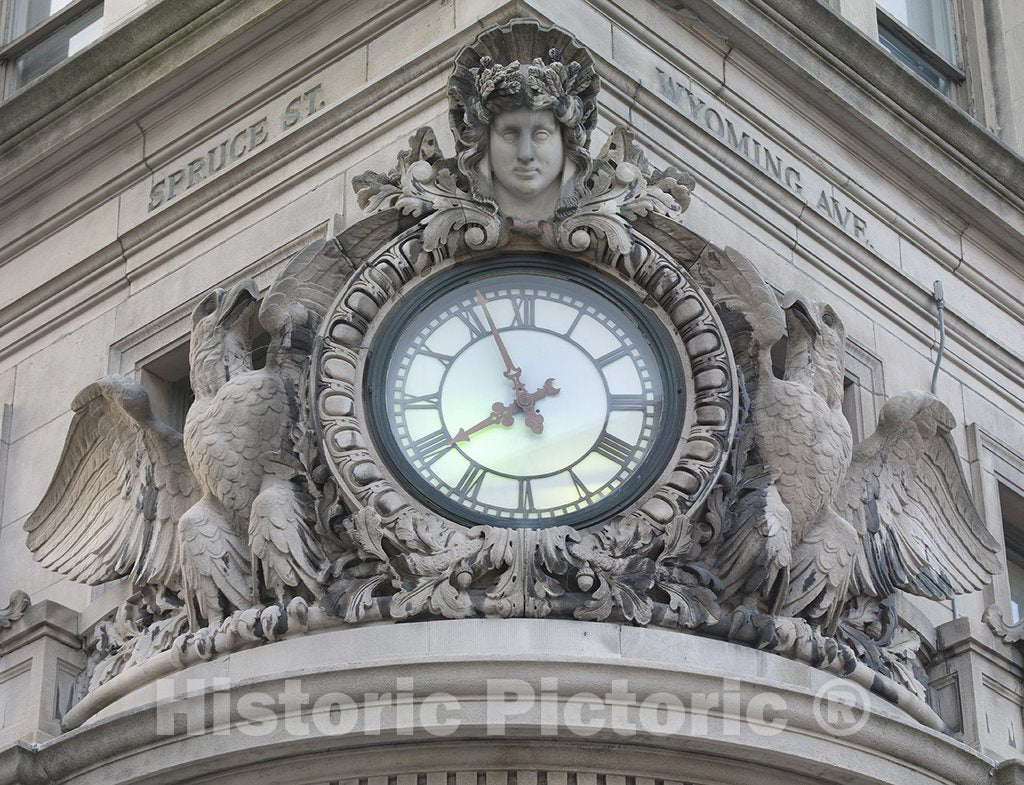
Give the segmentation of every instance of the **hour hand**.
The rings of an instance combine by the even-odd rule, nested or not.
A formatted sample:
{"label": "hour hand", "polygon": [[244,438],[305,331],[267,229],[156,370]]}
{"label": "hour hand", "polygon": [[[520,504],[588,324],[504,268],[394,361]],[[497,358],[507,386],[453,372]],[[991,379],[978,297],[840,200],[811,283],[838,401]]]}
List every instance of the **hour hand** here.
{"label": "hour hand", "polygon": [[514,422],[514,415],[519,407],[514,403],[507,405],[496,401],[492,406],[492,411],[489,416],[467,429],[461,427],[456,435],[449,440],[451,444],[468,441],[471,435],[485,428],[499,423],[509,428]]}
{"label": "hour hand", "polygon": [[553,386],[554,378],[552,377],[547,379],[542,387],[535,391],[532,395],[533,400],[535,401],[548,396],[552,396],[557,394],[560,392],[560,388]]}
{"label": "hour hand", "polygon": [[[543,430],[544,417],[535,409],[535,402],[540,399],[549,396],[557,394],[561,390],[553,385],[554,378],[548,378],[543,386],[531,394],[527,394],[528,400],[527,405],[519,405],[524,412],[525,418],[525,424],[536,433],[540,434]],[[517,403],[519,403],[519,398],[517,395]]]}

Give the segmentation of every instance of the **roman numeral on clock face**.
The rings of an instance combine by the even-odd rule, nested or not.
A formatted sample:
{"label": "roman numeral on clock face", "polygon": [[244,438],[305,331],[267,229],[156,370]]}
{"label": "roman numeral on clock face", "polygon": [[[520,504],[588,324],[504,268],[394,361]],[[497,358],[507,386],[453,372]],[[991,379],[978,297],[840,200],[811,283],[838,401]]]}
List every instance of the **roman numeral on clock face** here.
{"label": "roman numeral on clock face", "polygon": [[630,348],[626,346],[621,346],[604,355],[595,359],[596,364],[602,367],[606,366],[630,354]]}
{"label": "roman numeral on clock face", "polygon": [[478,465],[472,463],[459,481],[454,489],[455,493],[465,497],[476,499],[482,486],[483,482],[487,475],[487,471]]}
{"label": "roman numeral on clock face", "polygon": [[436,352],[423,347],[417,353],[420,355],[432,358],[437,360],[443,364],[446,367],[450,366],[454,358],[452,355]]}
{"label": "roman numeral on clock face", "polygon": [[619,395],[613,394],[609,396],[609,407],[611,410],[624,411],[643,411],[646,407],[649,401],[642,395]]}
{"label": "roman numeral on clock face", "polygon": [[530,296],[512,296],[511,301],[513,312],[512,327],[533,327],[535,323],[535,299]]}
{"label": "roman numeral on clock face", "polygon": [[465,325],[469,329],[471,336],[471,340],[476,340],[483,337],[489,333],[489,329],[485,328],[482,322],[475,312],[475,308],[465,308],[457,312],[456,315]]}
{"label": "roman numeral on clock face", "polygon": [[590,494],[590,491],[578,476],[572,469],[568,469],[569,473],[580,499],[585,498]]}
{"label": "roman numeral on clock face", "polygon": [[618,437],[604,431],[598,439],[592,451],[610,460],[623,465],[627,463],[636,450],[636,446],[632,445]]}
{"label": "roman numeral on clock face", "polygon": [[412,442],[410,446],[416,457],[428,465],[432,463],[438,459],[453,447],[449,434],[442,428]]}
{"label": "roman numeral on clock face", "polygon": [[406,410],[440,409],[440,391],[425,395],[414,396],[408,395],[403,395],[399,401],[399,405]]}
{"label": "roman numeral on clock face", "polygon": [[530,480],[525,478],[520,478],[519,482],[518,505],[519,512],[528,512],[535,509],[535,505]]}

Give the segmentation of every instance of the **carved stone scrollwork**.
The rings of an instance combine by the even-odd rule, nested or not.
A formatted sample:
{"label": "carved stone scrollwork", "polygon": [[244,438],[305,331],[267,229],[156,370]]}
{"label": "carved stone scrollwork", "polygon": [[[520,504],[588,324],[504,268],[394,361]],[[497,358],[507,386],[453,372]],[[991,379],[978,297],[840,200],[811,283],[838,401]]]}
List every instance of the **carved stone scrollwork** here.
{"label": "carved stone scrollwork", "polygon": [[[566,527],[533,530],[480,526],[468,528],[427,511],[385,473],[383,460],[373,451],[373,434],[361,400],[366,385],[361,375],[374,334],[391,304],[441,271],[466,262],[425,248],[422,226],[409,230],[367,261],[348,282],[324,322],[316,392],[315,419],[321,429],[325,456],[348,507],[356,511],[337,525],[339,538],[353,549],[333,562],[325,604],[350,622],[378,615],[399,619],[426,614],[454,618],[475,615],[569,615],[582,619],[622,619],[644,624],[650,621],[656,596],[678,612],[678,623],[689,628],[716,618],[712,575],[697,564],[704,532],[690,517],[707,496],[727,457],[736,418],[735,378],[728,341],[719,319],[682,264],[632,229],[627,229],[630,251],[623,255],[601,227],[579,219],[573,232],[594,232],[592,241],[573,257],[616,274],[673,325],[684,366],[687,405],[676,455],[660,482],[634,508],[597,527],[579,531]],[[501,251],[535,248],[530,236],[514,235]]]}
{"label": "carved stone scrollwork", "polygon": [[425,217],[420,239],[424,250],[430,252],[447,247],[455,234],[460,231],[459,239],[471,250],[480,251],[494,248],[506,238],[508,222],[499,215],[496,206],[476,200],[460,186],[458,171],[453,161],[440,156],[433,130],[425,126],[410,139],[410,149],[400,154],[397,168],[385,174],[368,172],[352,180],[360,206],[368,212],[392,209],[417,218]]}
{"label": "carved stone scrollwork", "polygon": [[31,600],[29,596],[26,592],[19,590],[15,590],[10,597],[8,605],[0,610],[0,630],[9,629],[12,624],[20,619],[31,605]]}
{"label": "carved stone scrollwork", "polygon": [[983,618],[994,634],[1009,644],[1019,643],[1024,640],[1024,620],[1013,625],[1007,622],[1001,609],[996,604],[992,604],[985,611]]}

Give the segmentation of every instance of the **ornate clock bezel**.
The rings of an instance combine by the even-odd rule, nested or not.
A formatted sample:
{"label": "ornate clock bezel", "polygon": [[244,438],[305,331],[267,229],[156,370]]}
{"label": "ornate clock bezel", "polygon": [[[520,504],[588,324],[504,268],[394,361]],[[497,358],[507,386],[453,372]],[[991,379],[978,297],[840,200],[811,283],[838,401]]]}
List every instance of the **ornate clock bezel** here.
{"label": "ornate clock bezel", "polygon": [[[410,512],[431,516],[443,525],[465,529],[466,525],[436,512],[415,496],[394,476],[378,450],[361,390],[368,360],[377,334],[396,302],[438,274],[459,265],[473,264],[502,254],[531,255],[551,253],[527,236],[515,237],[485,257],[468,252],[453,256],[445,251],[423,252],[421,226],[416,226],[383,245],[357,269],[335,299],[322,324],[312,367],[313,418],[321,449],[346,506],[353,511],[370,508],[386,523]],[[622,255],[598,244],[574,253],[574,260],[623,285],[649,309],[666,330],[679,357],[682,382],[685,386],[680,437],[671,458],[649,487],[625,509],[587,526],[588,530],[611,524],[661,531],[687,521],[709,494],[727,459],[736,424],[737,384],[730,346],[724,328],[713,306],[682,265],[650,240],[631,229],[632,254]],[[505,527],[477,524],[484,529]],[[545,531],[568,527],[550,526]],[[532,526],[512,531],[530,531]]]}
{"label": "ornate clock bezel", "polygon": [[[563,255],[536,252],[522,253],[503,249],[490,257],[459,263],[449,260],[431,269],[430,273],[411,283],[401,298],[390,300],[367,331],[366,342],[370,347],[357,372],[364,398],[360,403],[374,449],[383,460],[382,466],[388,477],[401,486],[424,508],[452,522],[468,526],[491,525],[507,528],[547,528],[559,525],[582,529],[604,522],[629,509],[646,495],[677,456],[680,446],[678,437],[657,439],[643,462],[626,481],[592,509],[587,508],[559,516],[549,521],[522,522],[490,521],[486,515],[462,510],[429,497],[431,490],[426,480],[411,473],[405,477],[399,467],[404,461],[397,445],[379,420],[386,415],[386,404],[381,394],[375,394],[374,386],[381,382],[389,358],[381,359],[381,354],[397,337],[404,324],[396,324],[397,313],[421,304],[422,298],[444,294],[450,284],[445,278],[467,281],[476,276],[499,275],[510,269],[555,277],[559,275],[601,294],[643,325],[653,341],[652,349],[659,358],[659,371],[664,374],[666,424],[673,434],[687,427],[685,401],[693,392],[692,379],[682,372],[680,357],[683,350],[673,327],[663,315],[645,305],[639,291],[631,282],[609,278],[606,273],[585,262]],[[438,293],[438,285],[446,288]]]}

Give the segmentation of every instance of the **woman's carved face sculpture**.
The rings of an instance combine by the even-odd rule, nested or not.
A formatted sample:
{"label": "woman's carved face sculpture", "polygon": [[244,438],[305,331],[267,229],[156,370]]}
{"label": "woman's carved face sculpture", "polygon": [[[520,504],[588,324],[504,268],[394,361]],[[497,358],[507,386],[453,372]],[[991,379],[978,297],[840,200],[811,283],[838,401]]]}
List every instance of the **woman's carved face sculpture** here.
{"label": "woman's carved face sculpture", "polygon": [[552,110],[533,110],[527,107],[502,112],[495,117],[490,129],[488,152],[495,201],[504,214],[526,220],[538,220],[550,218],[553,214],[560,195],[565,156],[561,132]]}

